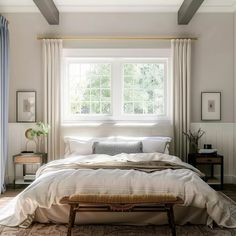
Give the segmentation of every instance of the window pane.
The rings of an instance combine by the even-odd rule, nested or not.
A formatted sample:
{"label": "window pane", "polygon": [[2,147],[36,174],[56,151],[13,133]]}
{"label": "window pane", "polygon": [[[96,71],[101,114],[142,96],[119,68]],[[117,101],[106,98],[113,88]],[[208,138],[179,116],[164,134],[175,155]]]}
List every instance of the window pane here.
{"label": "window pane", "polygon": [[128,89],[124,89],[124,100],[127,101],[133,101],[133,90]]}
{"label": "window pane", "polygon": [[82,90],[82,89],[77,91],[81,92],[79,94],[79,96],[81,101],[90,101],[90,90],[88,89],[84,89]]}
{"label": "window pane", "polygon": [[111,111],[111,104],[109,103],[101,103],[101,109],[103,114],[109,114]]}
{"label": "window pane", "polygon": [[76,114],[80,113],[80,104],[78,103],[71,103],[71,110],[72,114]]}
{"label": "window pane", "polygon": [[102,76],[101,79],[101,88],[110,88],[110,84],[111,80],[110,82],[110,77],[108,76]]}
{"label": "window pane", "polygon": [[69,115],[90,114],[110,114],[111,110],[111,63],[84,63],[74,62],[68,64],[68,71],[66,79],[66,83],[68,97],[67,101],[68,101]]}
{"label": "window pane", "polygon": [[133,77],[131,76],[125,76],[124,79],[124,88],[131,88],[133,85]]}
{"label": "window pane", "polygon": [[128,114],[133,114],[134,110],[133,107],[133,103],[124,103],[124,112]]}
{"label": "window pane", "polygon": [[89,114],[90,112],[90,103],[88,102],[83,102],[81,105],[81,114]]}
{"label": "window pane", "polygon": [[91,89],[91,101],[99,101],[100,99],[100,89]]}
{"label": "window pane", "polygon": [[110,101],[111,100],[111,96],[110,91],[109,89],[102,89],[101,92],[101,100],[104,101]]}
{"label": "window pane", "polygon": [[138,102],[134,103],[134,113],[137,114],[143,114],[143,106],[142,102],[138,103],[136,103]]}
{"label": "window pane", "polygon": [[123,113],[128,114],[143,114],[164,115],[165,113],[165,63],[124,63],[123,66],[123,79],[124,77],[123,86]]}
{"label": "window pane", "polygon": [[99,114],[100,112],[100,103],[98,102],[92,102],[91,105],[91,113],[95,114]]}
{"label": "window pane", "polygon": [[98,76],[95,76],[91,77],[90,82],[91,80],[91,88],[100,88],[100,77]]}

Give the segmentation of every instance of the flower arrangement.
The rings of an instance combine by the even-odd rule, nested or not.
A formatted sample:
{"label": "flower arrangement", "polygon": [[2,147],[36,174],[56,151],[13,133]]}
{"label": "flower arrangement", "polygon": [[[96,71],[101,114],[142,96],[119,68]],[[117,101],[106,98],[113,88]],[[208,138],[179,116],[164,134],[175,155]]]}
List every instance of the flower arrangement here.
{"label": "flower arrangement", "polygon": [[48,135],[50,127],[48,124],[42,122],[38,122],[37,121],[36,126],[37,127],[28,129],[25,132],[25,137],[30,140],[34,141],[36,146],[36,153],[41,152],[42,152],[42,149],[44,138]]}
{"label": "flower arrangement", "polygon": [[189,142],[190,146],[190,153],[197,153],[198,151],[198,145],[200,138],[205,134],[205,130],[204,132],[200,127],[196,132],[189,130],[188,133],[184,132],[183,133],[187,138]]}

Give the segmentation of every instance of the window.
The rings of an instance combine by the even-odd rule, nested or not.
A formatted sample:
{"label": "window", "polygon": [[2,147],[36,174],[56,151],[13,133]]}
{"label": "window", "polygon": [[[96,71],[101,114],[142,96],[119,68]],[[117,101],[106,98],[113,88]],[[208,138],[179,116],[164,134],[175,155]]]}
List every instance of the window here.
{"label": "window", "polygon": [[123,85],[123,114],[140,114],[144,115],[149,114],[154,115],[165,115],[165,79],[165,64],[161,63],[123,63],[123,79],[124,77]]}
{"label": "window", "polygon": [[163,57],[159,58],[153,57],[139,57],[131,58],[124,56],[105,57],[104,55],[95,58],[90,56],[86,57],[64,56],[64,71],[62,91],[63,97],[62,96],[63,105],[62,110],[63,122],[83,120],[149,120],[154,121],[158,119],[168,119],[169,113],[169,96],[168,70],[168,57]]}
{"label": "window", "polygon": [[68,91],[67,91],[67,103],[65,104],[68,109],[70,109],[66,111],[72,116],[90,114],[90,115],[103,114],[107,115],[111,114],[111,64],[107,63],[89,63],[73,62],[68,63],[67,70],[67,74],[66,78]]}

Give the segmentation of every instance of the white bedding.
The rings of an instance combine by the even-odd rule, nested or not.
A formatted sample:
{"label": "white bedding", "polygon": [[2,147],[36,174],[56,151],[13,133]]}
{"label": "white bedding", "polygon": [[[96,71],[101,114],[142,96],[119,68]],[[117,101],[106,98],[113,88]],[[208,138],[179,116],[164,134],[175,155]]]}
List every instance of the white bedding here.
{"label": "white bedding", "polygon": [[[11,226],[29,226],[33,219],[37,208],[45,208],[49,209],[54,205],[59,205],[59,202],[62,197],[76,193],[127,194],[152,194],[171,193],[178,196],[184,200],[184,206],[190,206],[207,210],[208,216],[207,224],[210,225],[213,220],[220,226],[231,227],[236,227],[236,207],[225,201],[220,200],[218,194],[203,181],[199,176],[201,172],[183,162],[178,158],[170,155],[155,153],[141,153],[139,154],[121,154],[114,156],[102,155],[76,156],[61,160],[51,162],[39,169],[37,173],[37,179],[27,188],[16,197],[5,207],[0,210],[0,224]],[[93,170],[91,169],[78,169],[78,163],[94,163],[112,161],[120,162],[133,161],[164,161],[183,166],[183,169],[169,169],[148,173],[136,170],[102,169]]]}

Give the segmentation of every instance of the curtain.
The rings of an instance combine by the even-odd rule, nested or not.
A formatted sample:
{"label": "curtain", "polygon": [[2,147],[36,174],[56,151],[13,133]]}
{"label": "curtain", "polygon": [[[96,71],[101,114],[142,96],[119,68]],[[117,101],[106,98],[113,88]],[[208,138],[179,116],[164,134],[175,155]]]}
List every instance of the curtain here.
{"label": "curtain", "polygon": [[8,22],[4,17],[0,15],[0,184],[1,189],[0,193],[4,192],[5,190],[5,172],[7,156],[8,155],[7,151],[8,129],[8,89],[9,71],[8,67],[9,61],[9,39]]}
{"label": "curtain", "polygon": [[54,160],[59,158],[60,152],[60,94],[61,86],[60,88],[61,82],[61,68],[62,46],[62,40],[49,39],[45,39],[43,42],[43,53],[44,87],[44,122],[50,125],[50,129],[46,144],[46,150],[45,150],[48,154],[48,161]]}
{"label": "curtain", "polygon": [[190,88],[191,66],[191,39],[172,39],[171,42],[172,57],[172,61],[173,91],[173,117],[174,135],[174,139],[175,155],[178,156],[185,161],[187,160],[188,146],[188,142],[186,138],[183,134],[183,132],[187,132],[190,128]]}

